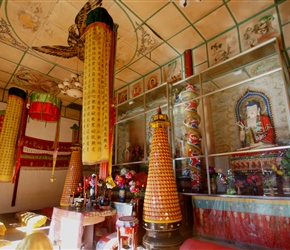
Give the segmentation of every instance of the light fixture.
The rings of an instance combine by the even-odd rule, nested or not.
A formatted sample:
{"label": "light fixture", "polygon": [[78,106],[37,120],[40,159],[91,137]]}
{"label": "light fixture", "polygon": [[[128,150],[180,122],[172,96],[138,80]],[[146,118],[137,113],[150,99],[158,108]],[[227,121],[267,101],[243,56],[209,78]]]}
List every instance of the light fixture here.
{"label": "light fixture", "polygon": [[[190,0],[179,0],[179,3],[180,7],[185,8],[189,6]],[[201,2],[201,0],[195,0],[195,2]],[[174,0],[170,1],[173,2],[173,1]]]}
{"label": "light fixture", "polygon": [[188,7],[189,3],[189,0],[179,0],[179,5],[183,8],[184,8]]}
{"label": "light fixture", "polygon": [[62,93],[66,95],[66,94],[72,97],[77,98],[82,98],[83,94],[82,84],[80,81],[80,77],[78,74],[72,73],[71,75],[71,79],[65,78],[63,83],[58,84],[58,86]]}
{"label": "light fixture", "polygon": [[234,75],[239,75],[243,73],[243,70],[241,68],[240,70],[234,71]]}

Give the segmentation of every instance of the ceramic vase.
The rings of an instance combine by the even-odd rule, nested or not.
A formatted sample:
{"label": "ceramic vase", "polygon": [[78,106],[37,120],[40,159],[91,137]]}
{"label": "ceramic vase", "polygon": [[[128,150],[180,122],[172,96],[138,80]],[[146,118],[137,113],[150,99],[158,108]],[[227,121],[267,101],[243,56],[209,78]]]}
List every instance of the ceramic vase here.
{"label": "ceramic vase", "polygon": [[120,202],[125,202],[126,196],[126,189],[124,188],[120,188],[119,192],[119,196]]}
{"label": "ceramic vase", "polygon": [[90,198],[91,196],[94,200],[95,194],[95,187],[91,187],[90,190]]}
{"label": "ceramic vase", "polygon": [[252,194],[256,196],[258,195],[258,188],[255,181],[253,181],[253,183]]}

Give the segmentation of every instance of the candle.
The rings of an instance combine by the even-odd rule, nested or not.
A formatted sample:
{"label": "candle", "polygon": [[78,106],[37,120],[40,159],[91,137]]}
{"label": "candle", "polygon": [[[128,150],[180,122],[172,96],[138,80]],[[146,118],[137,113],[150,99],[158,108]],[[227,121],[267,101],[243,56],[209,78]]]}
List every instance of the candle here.
{"label": "candle", "polygon": [[84,175],[84,179],[83,190],[84,202],[84,206],[86,206],[86,178]]}
{"label": "candle", "polygon": [[98,195],[98,177],[96,174],[95,181],[95,199],[97,199]]}
{"label": "candle", "polygon": [[74,204],[74,193],[73,191],[72,198],[72,204]]}
{"label": "candle", "polygon": [[84,175],[83,187],[83,191],[85,194],[86,186],[86,177]]}

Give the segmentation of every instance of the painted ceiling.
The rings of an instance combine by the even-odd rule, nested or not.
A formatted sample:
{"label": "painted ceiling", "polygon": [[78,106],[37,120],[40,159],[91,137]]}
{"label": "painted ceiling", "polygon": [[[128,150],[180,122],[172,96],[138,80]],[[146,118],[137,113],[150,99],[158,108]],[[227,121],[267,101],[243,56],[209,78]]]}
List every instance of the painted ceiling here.
{"label": "painted ceiling", "polygon": [[[140,79],[145,82],[153,78],[160,82],[179,80],[184,77],[183,66],[183,55],[186,50],[191,50],[194,70],[196,73],[238,54],[273,36],[278,37],[281,42],[281,48],[287,61],[289,62],[290,50],[290,0],[285,1],[263,0],[181,0],[112,0],[92,0],[88,2],[81,0],[49,0],[43,1],[5,0],[0,2],[0,101],[6,102],[8,89],[13,86],[17,86],[31,93],[35,91],[53,94],[62,100],[64,107],[74,104],[81,105],[82,99],[73,98],[61,93],[57,86],[66,78],[70,77],[71,73],[83,74],[83,53],[76,44],[83,42],[82,37],[83,31],[80,27],[81,18],[92,9],[101,5],[107,9],[113,20],[118,25],[115,70],[114,90],[120,91],[124,86],[129,86]],[[179,67],[178,73],[169,79],[168,69],[173,63]]]}

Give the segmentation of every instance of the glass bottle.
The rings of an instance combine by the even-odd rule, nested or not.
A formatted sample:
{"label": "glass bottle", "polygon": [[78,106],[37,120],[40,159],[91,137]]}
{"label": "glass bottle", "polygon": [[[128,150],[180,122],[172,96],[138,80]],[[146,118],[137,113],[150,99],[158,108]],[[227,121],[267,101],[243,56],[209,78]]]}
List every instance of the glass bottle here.
{"label": "glass bottle", "polygon": [[231,169],[230,168],[227,172],[226,183],[227,181],[227,189],[226,193],[230,195],[232,195],[236,193],[235,186],[235,178],[233,173]]}
{"label": "glass bottle", "polygon": [[211,193],[213,194],[217,194],[217,189],[216,178],[210,178],[211,182],[210,186],[211,184]]}

